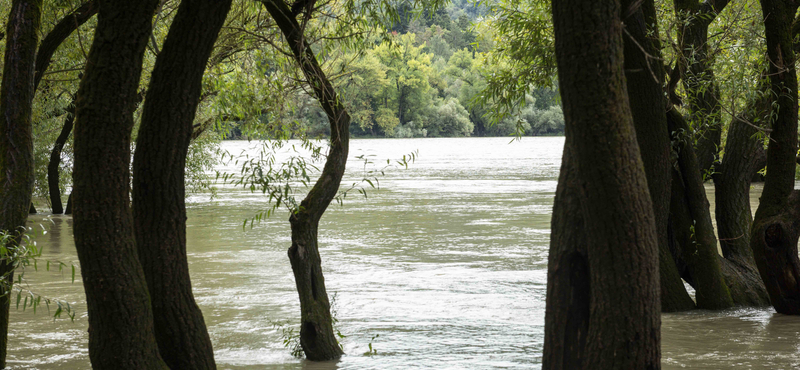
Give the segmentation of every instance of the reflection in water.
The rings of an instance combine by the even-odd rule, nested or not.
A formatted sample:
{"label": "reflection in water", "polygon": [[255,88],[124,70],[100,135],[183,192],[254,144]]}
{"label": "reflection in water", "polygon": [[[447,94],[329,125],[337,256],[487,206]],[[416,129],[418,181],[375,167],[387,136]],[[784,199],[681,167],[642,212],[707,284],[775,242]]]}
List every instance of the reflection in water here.
{"label": "reflection in water", "polygon": [[[381,188],[368,190],[369,198],[348,195],[344,207],[331,206],[320,224],[321,251],[329,292],[336,295],[337,316],[346,356],[336,363],[315,363],[294,359],[284,347],[282,330],[297,321],[299,306],[286,251],[290,242],[287,216],[279,215],[243,232],[242,221],[267,207],[264,195],[223,187],[215,200],[199,194],[188,198],[188,252],[195,295],[204,313],[220,369],[407,369],[411,368],[526,369],[539,367],[543,342],[544,304],[551,210],[564,138],[526,138],[510,144],[507,138],[448,139],[354,140],[351,146],[351,161],[345,185],[360,179],[363,169],[357,155],[375,155],[376,164],[419,149],[419,160],[406,170],[390,169],[380,180]],[[716,312],[701,311],[663,315],[663,368],[789,368],[797,366],[800,320],[775,314],[769,309]],[[19,369],[88,369],[86,313],[81,282],[71,283],[70,269],[44,271],[41,261],[39,271],[25,272],[30,289],[46,297],[63,298],[75,303],[76,321],[47,319],[46,314],[12,310],[10,364]],[[47,260],[76,263],[70,216],[36,216],[30,222],[43,224],[50,231],[39,239]],[[225,142],[225,149],[234,154],[256,145],[243,142]],[[378,355],[363,356],[371,342]]]}

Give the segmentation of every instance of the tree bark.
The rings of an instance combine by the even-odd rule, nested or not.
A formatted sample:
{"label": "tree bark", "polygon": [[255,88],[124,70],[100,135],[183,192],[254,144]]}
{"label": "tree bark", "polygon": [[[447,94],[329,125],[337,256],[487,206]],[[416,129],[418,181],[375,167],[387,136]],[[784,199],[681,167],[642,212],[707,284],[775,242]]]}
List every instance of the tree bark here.
{"label": "tree bark", "polygon": [[60,181],[60,171],[61,155],[63,148],[67,141],[71,133],[73,128],[75,109],[75,102],[73,97],[73,101],[67,109],[67,117],[60,133],[55,142],[49,158],[47,175],[50,200],[53,214],[60,214],[64,212],[62,203],[59,183]]}
{"label": "tree bark", "polygon": [[792,25],[798,6],[798,2],[787,0],[761,0],[767,45],[767,61],[771,95],[773,99],[770,121],[772,129],[767,154],[767,171],[764,188],[751,230],[750,244],[761,276],[769,294],[772,304],[778,313],[800,315],[800,263],[797,245],[800,228],[800,195],[794,188],[797,147],[798,93],[797,89],[796,60],[792,43]]}
{"label": "tree bark", "polygon": [[630,105],[638,143],[647,178],[648,188],[653,204],[659,248],[659,262],[661,301],[662,311],[669,312],[693,309],[695,305],[685,288],[670,252],[667,231],[669,220],[671,185],[670,139],[665,111],[667,106],[662,86],[664,78],[654,2],[649,0],[640,3],[630,0],[623,0],[621,4],[623,11],[623,20],[626,32],[624,36],[624,66]]}
{"label": "tree bark", "polygon": [[[318,224],[325,210],[336,195],[345,170],[349,146],[349,133],[350,117],[318,62],[310,46],[304,36],[303,30],[297,20],[283,0],[263,0],[262,2],[281,30],[296,60],[327,116],[331,126],[330,149],[321,175],[299,207],[290,217],[292,233],[292,244],[288,252],[294,274],[301,305],[300,343],[307,358],[316,361],[329,360],[339,358],[343,353],[338,344],[332,325],[329,301],[325,286],[318,246]],[[312,8],[315,1],[311,0],[308,8]]]}
{"label": "tree bark", "polygon": [[124,0],[106,0],[99,3],[98,22],[84,75],[77,94],[74,141],[74,236],[82,273],[89,317],[89,355],[93,369],[168,369],[159,354],[153,326],[153,314],[144,273],[137,257],[129,197],[131,133],[145,46],[151,34],[151,20],[158,1],[150,0],[132,2]]}
{"label": "tree bark", "polygon": [[179,7],[161,51],[156,61],[145,100],[133,164],[133,204],[134,226],[138,255],[146,276],[154,314],[155,333],[161,355],[171,369],[216,369],[211,341],[202,314],[193,297],[186,252],[185,174],[186,158],[193,131],[193,121],[202,90],[202,77],[216,39],[231,5],[231,0],[183,0]]}
{"label": "tree bark", "polygon": [[[0,230],[13,236],[5,248],[12,249],[17,246],[24,229],[30,208],[34,182],[34,169],[32,127],[33,78],[34,74],[33,66],[38,39],[42,6],[42,0],[13,0],[8,18],[6,32],[8,36],[5,47],[2,81],[0,85]],[[13,283],[14,263],[5,255],[0,264],[0,278],[4,279],[3,289],[9,293],[0,296],[0,368],[5,368],[6,362],[11,288]]]}
{"label": "tree bark", "polygon": [[548,269],[548,283],[543,369],[660,369],[660,311],[658,273],[658,244],[653,206],[648,192],[644,169],[636,140],[623,72],[623,45],[620,2],[612,0],[589,2],[570,0],[552,1],[559,81],[566,124],[565,153],[554,206],[553,231]]}

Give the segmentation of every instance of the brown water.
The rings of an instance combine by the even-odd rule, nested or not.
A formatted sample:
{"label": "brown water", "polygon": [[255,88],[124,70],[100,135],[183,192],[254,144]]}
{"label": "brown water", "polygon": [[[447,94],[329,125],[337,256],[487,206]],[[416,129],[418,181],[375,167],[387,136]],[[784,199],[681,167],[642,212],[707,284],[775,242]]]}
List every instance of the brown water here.
{"label": "brown water", "polygon": [[[407,169],[388,169],[379,190],[368,190],[368,199],[352,194],[346,198],[344,207],[332,206],[321,222],[320,237],[328,293],[335,293],[338,319],[346,355],[337,363],[315,364],[293,358],[283,346],[282,332],[275,325],[296,323],[299,309],[286,251],[290,243],[285,213],[243,232],[241,222],[267,206],[263,195],[224,187],[215,200],[200,194],[188,199],[188,250],[195,295],[205,315],[219,369],[523,369],[538,368],[542,350],[549,222],[564,138],[526,138],[510,144],[507,138],[353,140],[350,157],[366,154],[381,162],[419,149],[419,160]],[[699,311],[663,315],[663,363],[665,369],[688,368],[718,369],[731,367],[757,369],[800,367],[800,319],[776,314],[772,309],[745,309],[720,312]],[[38,272],[26,271],[30,289],[41,295],[72,301],[78,313],[75,321],[49,319],[46,313],[12,310],[9,363],[16,369],[88,369],[86,315],[82,285],[70,282],[70,272],[47,272],[42,269],[44,259],[77,264],[69,216],[35,216],[32,221],[49,229],[37,242],[46,249]],[[224,147],[234,154],[255,146],[245,142],[226,142]],[[348,184],[361,176],[361,165],[354,159],[350,165]],[[365,357],[370,341],[379,354]]]}

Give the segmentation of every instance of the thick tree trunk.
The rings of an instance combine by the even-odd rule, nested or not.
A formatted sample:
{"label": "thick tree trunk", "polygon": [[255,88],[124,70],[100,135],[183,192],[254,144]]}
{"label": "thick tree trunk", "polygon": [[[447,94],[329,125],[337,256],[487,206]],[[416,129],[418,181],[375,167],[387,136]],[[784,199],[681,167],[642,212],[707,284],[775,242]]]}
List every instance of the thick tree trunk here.
{"label": "thick tree trunk", "polygon": [[72,199],[73,201],[72,193],[69,194],[66,207],[63,214],[67,215],[71,215],[72,213]]}
{"label": "thick tree trunk", "polygon": [[151,19],[158,0],[131,1],[122,0],[100,1],[98,22],[85,73],[77,93],[74,144],[75,159],[74,172],[74,237],[82,272],[89,316],[89,355],[93,369],[168,369],[159,354],[153,326],[153,314],[144,273],[137,257],[129,196],[130,139],[145,46],[151,34]]}
{"label": "thick tree trunk", "polygon": [[669,312],[693,309],[695,305],[684,286],[670,252],[667,231],[668,226],[671,189],[671,174],[670,141],[665,111],[667,106],[662,87],[664,78],[655,12],[654,1],[647,0],[638,4],[631,0],[622,0],[622,7],[626,34],[623,38],[624,42],[625,72],[631,110],[642,159],[647,177],[649,191],[653,204],[659,248],[660,287],[662,311]]}
{"label": "thick tree trunk", "polygon": [[142,121],[138,134],[133,167],[133,212],[137,250],[148,284],[154,316],[156,337],[161,355],[171,369],[216,369],[213,350],[203,316],[193,297],[186,252],[185,172],[187,154],[193,131],[193,121],[202,90],[202,77],[215,41],[230,8],[231,0],[183,0],[180,5],[153,70],[142,114]]}
{"label": "thick tree trunk", "polygon": [[553,231],[548,269],[548,283],[543,369],[660,369],[660,310],[658,278],[658,241],[652,202],[648,193],[644,170],[635,136],[622,67],[623,47],[620,3],[612,0],[590,2],[562,0],[552,2],[560,87],[566,122],[565,154],[554,206]]}
{"label": "thick tree trunk", "polygon": [[55,142],[49,158],[47,177],[50,200],[53,214],[59,214],[63,213],[60,188],[59,184],[60,180],[60,171],[61,155],[63,148],[67,141],[71,133],[73,128],[75,108],[73,99],[72,103],[67,109],[67,117],[60,133]]}
{"label": "thick tree trunk", "polygon": [[793,49],[791,28],[798,6],[798,2],[787,0],[761,0],[767,45],[767,58],[771,95],[774,99],[770,116],[772,128],[767,154],[767,171],[764,188],[751,230],[750,244],[761,276],[767,289],[773,306],[779,313],[800,315],[800,263],[797,244],[800,231],[800,195],[794,188],[797,147],[798,93],[797,89],[796,60]]}
{"label": "thick tree trunk", "polygon": [[[34,92],[33,85],[34,71],[33,67],[38,38],[42,6],[42,0],[13,0],[8,18],[6,32],[9,37],[6,41],[2,80],[0,87],[0,231],[16,236],[4,248],[13,249],[18,243],[29,213],[34,182],[33,143],[32,134],[32,104]],[[0,296],[0,367],[5,369],[9,320],[10,292],[13,281],[13,262],[6,255],[0,262],[0,278],[5,279],[3,289],[9,293]]]}
{"label": "thick tree trunk", "polygon": [[[300,339],[301,345],[307,358],[316,361],[329,360],[339,358],[343,353],[338,344],[332,325],[329,301],[325,286],[318,246],[317,234],[319,221],[326,209],[337,193],[344,172],[348,154],[350,117],[338,97],[335,90],[326,76],[304,36],[303,30],[293,14],[283,0],[263,0],[262,2],[281,30],[296,60],[327,116],[331,126],[330,149],[321,175],[296,212],[289,217],[292,230],[292,245],[289,249],[288,253],[294,274],[301,305],[301,318]],[[313,9],[314,1],[303,2],[306,9]]]}

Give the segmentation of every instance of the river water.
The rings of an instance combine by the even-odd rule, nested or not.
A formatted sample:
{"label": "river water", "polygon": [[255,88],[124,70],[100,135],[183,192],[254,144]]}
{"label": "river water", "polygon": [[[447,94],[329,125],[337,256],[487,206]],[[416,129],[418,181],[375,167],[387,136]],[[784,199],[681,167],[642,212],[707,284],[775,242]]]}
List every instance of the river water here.
{"label": "river water", "polygon": [[[406,169],[395,165],[384,170],[379,189],[367,188],[367,198],[353,191],[344,200],[344,206],[331,205],[318,230],[328,293],[335,294],[336,317],[346,355],[337,363],[313,363],[293,358],[284,346],[285,330],[296,327],[299,305],[286,252],[291,240],[285,211],[243,231],[242,221],[269,207],[263,194],[221,185],[215,199],[204,193],[188,198],[188,255],[196,299],[205,314],[219,369],[538,369],[543,345],[547,253],[552,204],[564,138],[525,138],[518,142],[503,138],[353,140],[346,186],[364,177],[364,165],[356,156],[374,159],[368,171],[417,149],[418,159]],[[783,369],[800,367],[800,319],[777,314],[771,309],[742,309],[719,312],[700,311],[662,315],[663,368],[717,369],[731,367],[749,369]],[[73,284],[70,268],[45,270],[45,261],[77,264],[69,217],[37,215],[30,222],[49,231],[35,240],[45,250],[36,270],[25,269],[26,287],[39,295],[68,300],[76,311],[75,320],[50,318],[42,307],[36,312],[12,309],[8,365],[15,369],[88,369],[87,316],[79,273]],[[253,142],[225,142],[222,147],[234,155],[258,147]],[[237,166],[233,163],[218,166],[221,171],[236,172]],[[377,354],[366,356],[370,343]]]}

